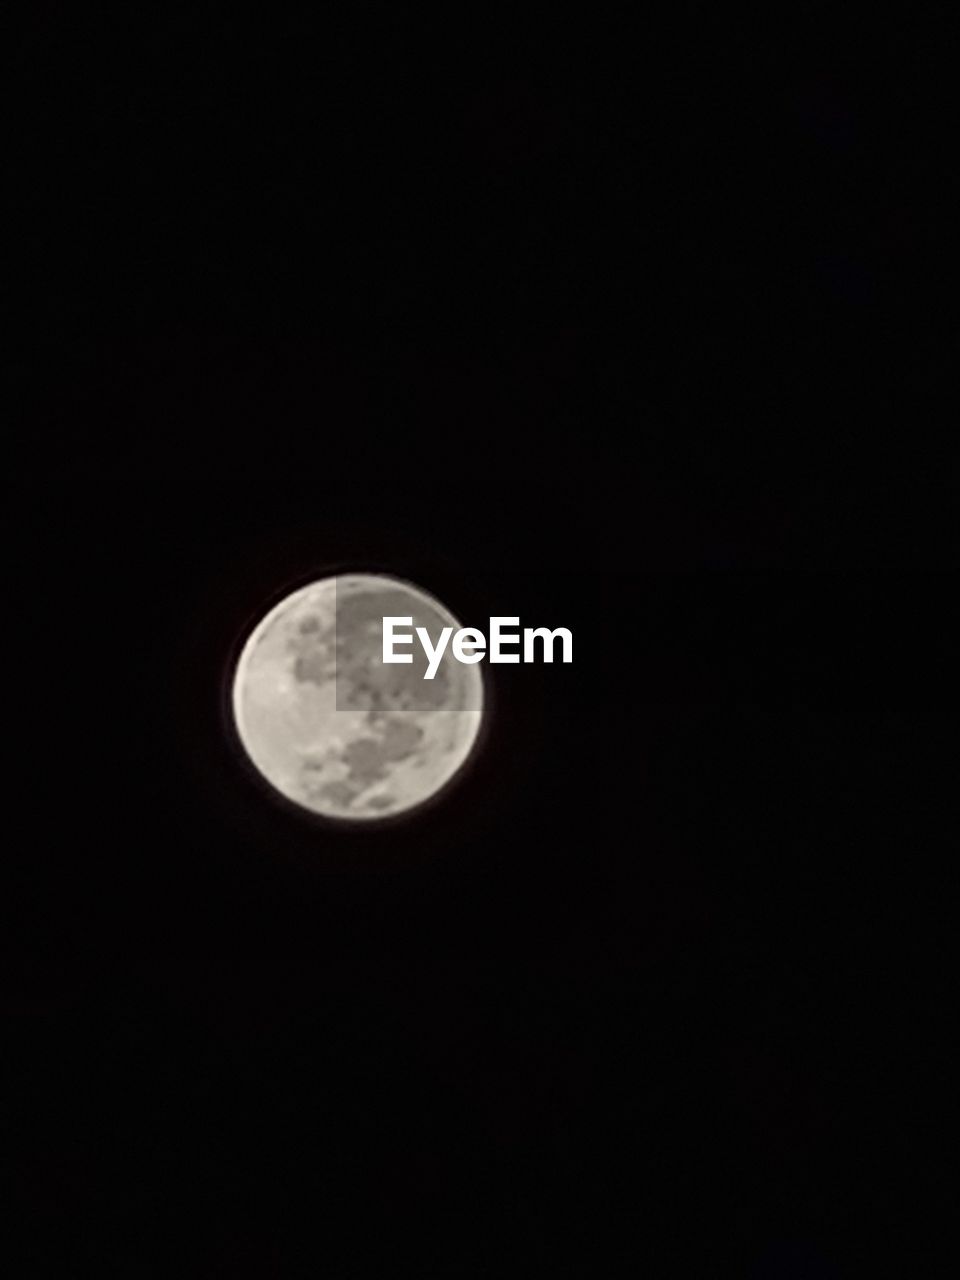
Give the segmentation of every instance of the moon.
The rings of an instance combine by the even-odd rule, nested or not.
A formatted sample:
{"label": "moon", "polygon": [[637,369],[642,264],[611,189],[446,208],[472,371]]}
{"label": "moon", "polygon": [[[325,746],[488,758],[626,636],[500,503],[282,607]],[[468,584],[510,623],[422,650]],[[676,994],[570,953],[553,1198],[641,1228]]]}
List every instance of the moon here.
{"label": "moon", "polygon": [[453,659],[448,646],[432,681],[423,679],[428,664],[423,647],[415,638],[410,649],[412,664],[382,663],[382,617],[412,617],[412,627],[425,627],[434,646],[442,628],[462,626],[433,596],[407,581],[379,574],[346,574],[321,579],[293,592],[272,608],[253,629],[241,651],[231,687],[235,728],[247,756],[263,779],[290,802],[325,818],[361,824],[416,810],[444,789],[462,768],[475,747],[483,716],[484,690],[479,668]]}

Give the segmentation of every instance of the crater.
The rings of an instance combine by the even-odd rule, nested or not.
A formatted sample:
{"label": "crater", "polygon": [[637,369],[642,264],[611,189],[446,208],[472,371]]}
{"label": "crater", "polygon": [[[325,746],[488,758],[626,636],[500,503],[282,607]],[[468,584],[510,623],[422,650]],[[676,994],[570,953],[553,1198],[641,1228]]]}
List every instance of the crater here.
{"label": "crater", "polygon": [[395,799],[389,795],[372,796],[367,802],[366,807],[371,810],[380,811],[393,807],[396,803]]}

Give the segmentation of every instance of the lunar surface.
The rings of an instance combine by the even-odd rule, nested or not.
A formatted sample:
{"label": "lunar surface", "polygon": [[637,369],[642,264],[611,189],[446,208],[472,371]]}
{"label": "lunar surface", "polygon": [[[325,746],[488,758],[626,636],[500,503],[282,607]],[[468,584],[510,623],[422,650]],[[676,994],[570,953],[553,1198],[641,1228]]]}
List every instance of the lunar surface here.
{"label": "lunar surface", "polygon": [[461,625],[442,604],[412,584],[382,575],[356,574],[325,578],[296,591],[273,608],[252,632],[243,649],[235,671],[232,694],[234,718],[241,743],[260,775],[287,799],[315,813],[339,820],[374,820],[415,809],[440,791],[461,768],[475,745],[483,714],[483,683],[478,666],[459,663],[447,648],[432,681],[423,679],[428,660],[418,640],[398,651],[412,655],[411,664],[382,663],[383,616],[413,617],[404,632],[425,626],[434,645],[443,627]]}

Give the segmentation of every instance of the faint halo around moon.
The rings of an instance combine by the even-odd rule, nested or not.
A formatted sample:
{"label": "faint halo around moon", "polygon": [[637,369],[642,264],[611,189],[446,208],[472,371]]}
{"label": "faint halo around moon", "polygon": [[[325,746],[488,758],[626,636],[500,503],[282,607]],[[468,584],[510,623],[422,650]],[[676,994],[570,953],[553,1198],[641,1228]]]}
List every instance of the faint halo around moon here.
{"label": "faint halo around moon", "polygon": [[432,681],[423,680],[427,658],[416,639],[410,648],[413,664],[382,663],[382,618],[388,615],[413,617],[412,627],[425,626],[434,644],[443,626],[462,626],[440,602],[413,584],[381,574],[345,574],[318,580],[291,593],[264,616],[246,640],[235,670],[232,688],[233,715],[240,742],[259,774],[278,792],[297,805],[325,818],[364,822],[410,812],[437,795],[463,767],[475,745],[483,717],[484,690],[479,666],[459,663],[447,649]]}

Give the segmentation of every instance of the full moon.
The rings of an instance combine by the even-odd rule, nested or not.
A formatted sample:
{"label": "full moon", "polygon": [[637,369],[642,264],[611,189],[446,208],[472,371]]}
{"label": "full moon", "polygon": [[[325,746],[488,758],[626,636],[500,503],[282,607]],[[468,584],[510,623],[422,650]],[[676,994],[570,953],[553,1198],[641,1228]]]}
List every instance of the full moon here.
{"label": "full moon", "polygon": [[461,624],[432,596],[410,583],[384,575],[354,574],[323,578],[292,593],[270,610],[253,630],[241,651],[232,682],[233,715],[240,742],[260,775],[288,800],[323,817],[351,822],[370,821],[413,810],[439,793],[462,767],[475,746],[483,715],[483,681],[478,667],[457,662],[447,649],[432,681],[423,679],[428,664],[422,645],[410,646],[411,664],[383,664],[382,633],[384,616],[412,617],[412,627],[425,627],[434,646],[444,626],[458,630]]}

